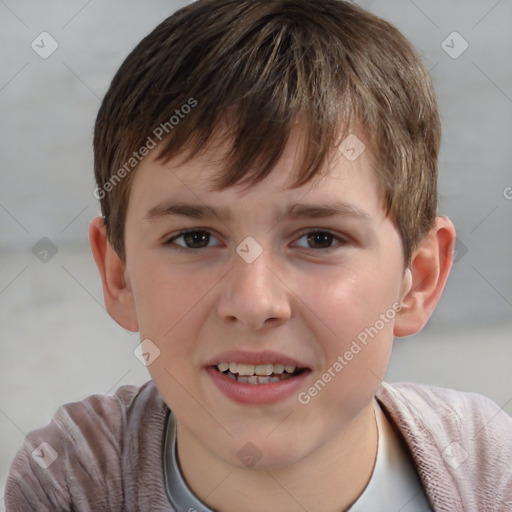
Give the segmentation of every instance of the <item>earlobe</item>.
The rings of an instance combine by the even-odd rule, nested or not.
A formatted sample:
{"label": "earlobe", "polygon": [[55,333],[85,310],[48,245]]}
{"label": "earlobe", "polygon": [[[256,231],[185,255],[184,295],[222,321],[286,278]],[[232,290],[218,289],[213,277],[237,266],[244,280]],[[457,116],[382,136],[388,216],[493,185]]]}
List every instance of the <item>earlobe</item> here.
{"label": "earlobe", "polygon": [[107,239],[106,228],[103,217],[99,216],[92,220],[89,227],[89,239],[93,256],[99,271],[101,277],[105,304],[107,310],[110,315],[116,322],[129,331],[136,332],[139,330],[134,299],[128,276],[126,272],[125,266]]}
{"label": "earlobe", "polygon": [[422,329],[432,314],[440,298],[448,277],[452,264],[455,239],[455,228],[449,219],[445,217],[437,217],[431,229],[414,250],[409,267],[406,269],[403,280],[401,301],[403,306],[399,314],[396,318],[394,329],[394,335],[399,337],[414,334]]}

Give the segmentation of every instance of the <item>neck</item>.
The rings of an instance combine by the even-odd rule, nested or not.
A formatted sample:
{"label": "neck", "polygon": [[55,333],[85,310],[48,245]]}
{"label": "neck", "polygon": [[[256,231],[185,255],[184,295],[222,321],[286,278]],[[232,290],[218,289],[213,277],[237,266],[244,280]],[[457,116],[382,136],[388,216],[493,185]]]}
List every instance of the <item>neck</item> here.
{"label": "neck", "polygon": [[212,509],[224,512],[236,512],[243,510],[249,512],[265,510],[269,512],[300,512],[317,510],[337,512],[348,509],[364,490],[372,474],[377,452],[378,434],[374,415],[378,412],[378,405],[372,401],[341,431],[317,449],[292,465],[259,471],[236,467],[216,457],[195,439],[182,425],[178,424],[178,447],[181,469],[190,488]]}

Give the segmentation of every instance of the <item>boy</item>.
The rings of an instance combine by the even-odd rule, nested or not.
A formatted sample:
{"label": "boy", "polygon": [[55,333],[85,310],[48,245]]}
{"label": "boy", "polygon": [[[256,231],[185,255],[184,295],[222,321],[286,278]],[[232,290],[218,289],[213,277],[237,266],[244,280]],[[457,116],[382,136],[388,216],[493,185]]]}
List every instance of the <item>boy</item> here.
{"label": "boy", "polygon": [[455,230],[448,218],[437,216],[436,189],[440,126],[432,84],[418,56],[396,28],[352,4],[336,0],[207,0],[187,6],[163,22],[133,50],[116,75],[98,113],[94,137],[96,182],[103,215],[92,221],[89,234],[92,250],[101,275],[106,308],[122,327],[140,334],[140,351],[153,379],[142,386],[121,386],[113,396],[95,396],[61,407],[47,427],[29,433],[11,468],[6,491],[7,510],[296,511],[471,511],[512,510],[512,420],[491,401],[479,395],[405,383],[391,385],[383,382],[394,336],[407,336],[422,329],[438,302],[451,267]]}

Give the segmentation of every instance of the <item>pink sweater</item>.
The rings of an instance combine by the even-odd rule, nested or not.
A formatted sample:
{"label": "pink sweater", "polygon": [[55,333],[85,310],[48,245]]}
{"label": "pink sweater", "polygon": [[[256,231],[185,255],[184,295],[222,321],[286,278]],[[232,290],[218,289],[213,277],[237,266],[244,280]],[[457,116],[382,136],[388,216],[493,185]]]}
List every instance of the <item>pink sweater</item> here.
{"label": "pink sweater", "polygon": [[[173,511],[166,495],[163,470],[163,446],[165,421],[169,410],[152,382],[148,382],[141,386],[121,386],[114,395],[93,395],[81,401],[60,407],[48,425],[29,433],[11,466],[6,488],[5,499],[7,512],[24,511],[75,511],[79,512],[120,511]],[[391,384],[383,383],[376,396],[381,406],[401,433],[411,453],[427,496],[435,511],[456,512],[512,512],[512,419],[493,402],[482,395],[408,383]],[[39,455],[48,467],[44,469],[35,461]],[[46,441],[55,451],[40,444]]]}

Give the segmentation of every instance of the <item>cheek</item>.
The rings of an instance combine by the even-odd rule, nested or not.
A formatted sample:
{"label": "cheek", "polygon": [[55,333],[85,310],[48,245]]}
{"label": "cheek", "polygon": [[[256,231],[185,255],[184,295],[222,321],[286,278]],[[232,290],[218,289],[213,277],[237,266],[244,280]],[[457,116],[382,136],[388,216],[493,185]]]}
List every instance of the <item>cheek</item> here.
{"label": "cheek", "polygon": [[134,296],[140,328],[141,336],[164,340],[173,334],[188,315],[197,314],[197,306],[206,292],[208,285],[208,280],[194,279],[179,267],[167,265],[163,262],[150,261],[146,263],[142,262],[134,272],[136,285],[134,289]]}
{"label": "cheek", "polygon": [[[302,299],[317,317],[316,325],[322,330],[316,333],[329,341],[328,345],[340,349],[366,329],[372,327],[377,322],[378,330],[388,334],[392,327],[395,310],[394,305],[398,296],[397,290],[399,278],[394,279],[391,271],[386,273],[383,269],[373,268],[370,264],[364,269],[362,265],[357,267],[348,267],[331,270],[328,275],[311,277],[304,280],[301,289],[308,292],[302,294]],[[380,324],[380,317],[388,313],[384,327]]]}
{"label": "cheek", "polygon": [[191,272],[182,266],[168,264],[164,261],[141,261],[132,273],[136,277],[134,291],[141,340],[150,339],[159,349],[159,357],[148,368],[155,382],[165,382],[165,387],[174,390],[170,394],[175,397],[181,396],[182,392],[180,384],[190,387],[189,383],[191,376],[190,367],[199,363],[198,358],[197,342],[201,337],[201,331],[207,323],[212,307],[209,293],[221,279],[212,272]]}
{"label": "cheek", "polygon": [[[399,278],[395,279],[392,268],[386,271],[375,262],[373,264],[341,267],[330,273],[330,277],[306,283],[304,289],[309,289],[308,304],[314,304],[314,311],[321,321],[316,320],[316,337],[322,346],[323,360],[312,389],[306,390],[306,400],[318,393],[317,403],[319,407],[326,407],[326,411],[333,407],[346,412],[347,418],[357,413],[362,403],[368,402],[375,393],[384,377],[391,353],[394,319],[397,313],[397,285]],[[313,282],[322,284],[313,286]]]}
{"label": "cheek", "polygon": [[[315,372],[315,378],[310,381],[299,397],[300,404],[306,404],[303,412],[313,424],[319,418],[323,418],[322,425],[318,427],[330,432],[336,432],[342,424],[348,422],[358,414],[364,405],[370,402],[383,380],[391,354],[393,335],[393,323],[396,311],[392,306],[393,300],[387,283],[380,283],[378,288],[371,275],[371,279],[356,279],[332,281],[321,290],[316,290],[311,297],[326,323],[329,322],[328,330],[317,320],[316,336],[323,350],[322,367]],[[331,411],[337,411],[339,415],[333,415]]]}
{"label": "cheek", "polygon": [[136,273],[137,278],[134,293],[139,323],[141,340],[149,339],[158,347],[159,355],[148,367],[148,371],[167,404],[174,410],[179,411],[191,409],[189,390],[193,390],[196,384],[192,379],[191,366],[195,360],[195,341],[199,336],[199,332],[205,320],[202,315],[205,296],[213,284],[207,280],[192,276],[178,267],[155,261],[145,263],[141,261]]}

